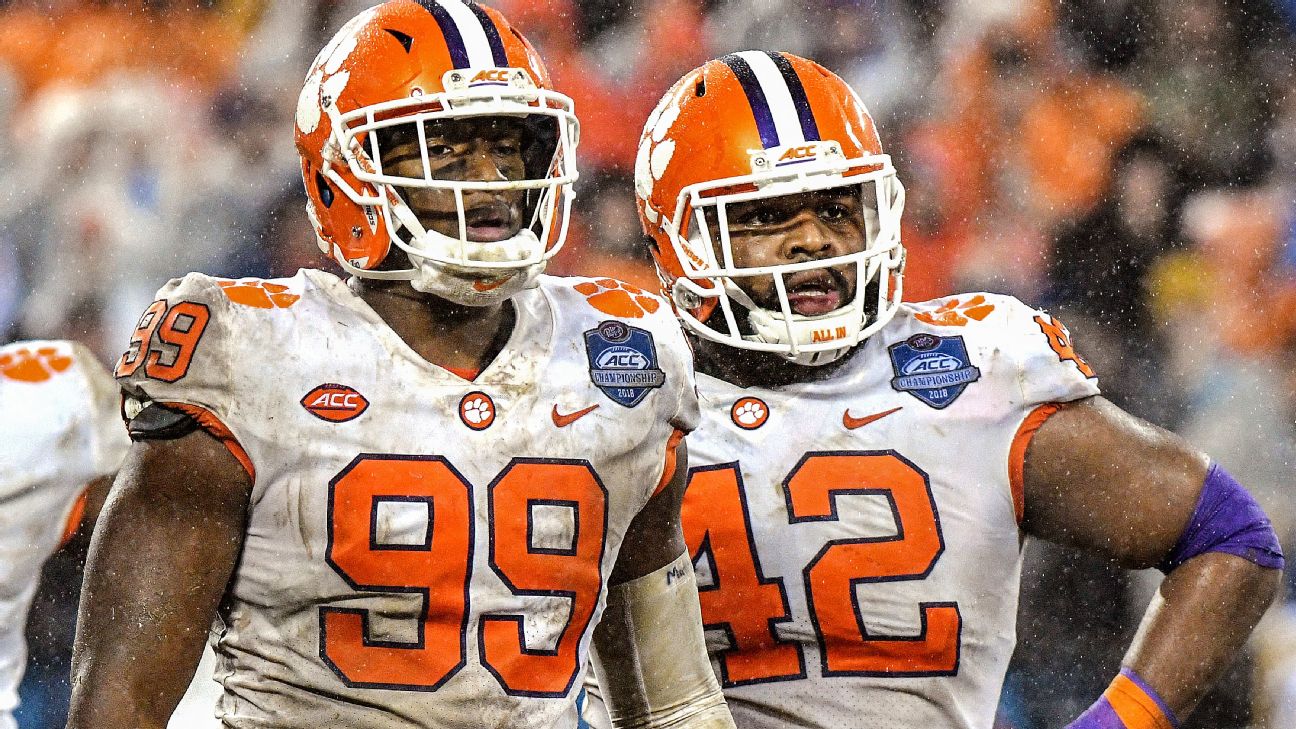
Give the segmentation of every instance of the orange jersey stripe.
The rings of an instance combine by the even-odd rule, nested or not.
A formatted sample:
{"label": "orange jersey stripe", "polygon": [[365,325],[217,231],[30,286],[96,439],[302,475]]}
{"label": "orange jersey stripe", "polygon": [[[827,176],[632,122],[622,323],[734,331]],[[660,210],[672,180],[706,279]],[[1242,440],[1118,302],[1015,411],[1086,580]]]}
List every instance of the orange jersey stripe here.
{"label": "orange jersey stripe", "polygon": [[466,381],[475,381],[482,371],[476,368],[460,368],[445,366],[442,368]]}
{"label": "orange jersey stripe", "polygon": [[1118,675],[1103,694],[1117,715],[1128,729],[1174,729],[1173,725],[1154,700],[1133,681],[1124,675]]}
{"label": "orange jersey stripe", "polygon": [[84,516],[88,498],[88,489],[82,492],[72,507],[68,515],[61,540],[61,546],[66,545],[75,535],[79,529],[82,520]]}
{"label": "orange jersey stripe", "polygon": [[666,449],[663,474],[659,483],[652,494],[654,497],[664,489],[670,482],[677,468],[677,457],[678,447],[684,436],[684,432],[676,428],[668,441]]}
{"label": "orange jersey stripe", "polygon": [[240,463],[251,478],[255,481],[255,469],[248,455],[227,426],[208,410],[202,407],[185,403],[171,402],[163,402],[162,405],[185,413],[194,418],[202,429],[222,442],[231,453]]}
{"label": "orange jersey stripe", "polygon": [[1060,404],[1051,403],[1038,406],[1025,418],[1014,436],[1010,449],[1008,471],[1016,521],[1020,524],[1024,516],[1024,461],[1028,446],[1036,433],[1046,420],[1061,408]]}

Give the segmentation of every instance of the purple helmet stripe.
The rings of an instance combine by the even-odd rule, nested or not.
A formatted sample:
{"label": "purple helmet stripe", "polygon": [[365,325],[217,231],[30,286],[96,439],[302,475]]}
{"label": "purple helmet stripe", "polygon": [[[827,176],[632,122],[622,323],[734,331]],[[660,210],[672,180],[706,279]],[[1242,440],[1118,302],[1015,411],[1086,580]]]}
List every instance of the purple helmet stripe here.
{"label": "purple helmet stripe", "polygon": [[470,2],[466,4],[477,18],[481,24],[488,40],[496,66],[501,67],[509,66],[506,52],[498,29],[491,17],[475,2]]}
{"label": "purple helmet stripe", "polygon": [[752,109],[763,147],[767,149],[779,146],[780,142],[770,106],[755,74],[746,60],[736,54],[729,54],[719,60],[731,69],[740,83]]}
{"label": "purple helmet stripe", "polygon": [[471,66],[466,46],[457,26],[453,19],[437,0],[415,0],[433,15],[439,27],[446,42],[452,62],[455,68],[467,68]]}
{"label": "purple helmet stripe", "polygon": [[805,140],[810,141],[818,141],[820,136],[810,103],[803,85],[793,66],[782,53],[769,52],[768,54],[778,68],[787,86],[796,109]]}

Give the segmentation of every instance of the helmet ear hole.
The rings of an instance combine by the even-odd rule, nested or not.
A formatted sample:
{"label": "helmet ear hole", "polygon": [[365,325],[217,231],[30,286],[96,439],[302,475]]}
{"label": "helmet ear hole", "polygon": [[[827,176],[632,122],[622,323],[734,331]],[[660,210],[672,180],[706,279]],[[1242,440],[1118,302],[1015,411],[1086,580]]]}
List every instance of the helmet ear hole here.
{"label": "helmet ear hole", "polygon": [[334,199],[334,192],[325,177],[318,170],[315,174],[315,181],[320,199],[326,208],[331,207]]}

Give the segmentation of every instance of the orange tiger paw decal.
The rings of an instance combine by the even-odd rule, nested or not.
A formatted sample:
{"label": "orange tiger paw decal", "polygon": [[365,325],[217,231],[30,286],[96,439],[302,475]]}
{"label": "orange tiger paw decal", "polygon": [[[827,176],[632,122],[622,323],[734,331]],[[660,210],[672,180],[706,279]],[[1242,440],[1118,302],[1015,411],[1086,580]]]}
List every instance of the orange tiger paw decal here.
{"label": "orange tiger paw decal", "polygon": [[243,279],[239,280],[217,280],[219,285],[227,298],[236,303],[257,308],[268,309],[276,308],[287,309],[300,300],[300,295],[291,293],[286,285],[256,279]]}
{"label": "orange tiger paw decal", "polygon": [[925,323],[938,326],[966,326],[970,320],[982,321],[994,311],[994,305],[987,303],[985,297],[981,295],[977,295],[965,302],[955,299],[948,300],[933,312],[921,312],[915,315],[916,319]]}
{"label": "orange tiger paw decal", "polygon": [[603,278],[595,281],[576,284],[574,288],[580,293],[586,296],[589,304],[598,310],[609,315],[624,318],[639,318],[657,311],[661,305],[661,301],[636,286],[609,278]]}
{"label": "orange tiger paw decal", "polygon": [[72,358],[62,354],[54,346],[34,350],[23,348],[0,354],[0,375],[13,380],[35,383],[51,379],[55,374],[63,372],[70,368],[73,362]]}

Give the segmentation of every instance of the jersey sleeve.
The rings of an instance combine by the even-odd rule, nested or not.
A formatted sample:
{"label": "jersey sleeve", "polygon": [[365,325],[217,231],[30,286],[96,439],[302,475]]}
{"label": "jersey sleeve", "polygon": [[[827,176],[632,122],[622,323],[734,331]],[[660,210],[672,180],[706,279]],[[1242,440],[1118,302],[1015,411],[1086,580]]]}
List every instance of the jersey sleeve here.
{"label": "jersey sleeve", "polygon": [[139,431],[132,422],[154,405],[189,416],[197,425],[226,444],[251,474],[252,468],[237,438],[240,403],[251,399],[243,382],[246,366],[239,366],[252,353],[245,349],[258,339],[253,330],[256,324],[247,307],[233,307],[215,278],[193,273],[165,285],[137,322],[126,350],[117,363],[114,372],[124,394],[123,416],[131,426],[133,438]]}
{"label": "jersey sleeve", "polygon": [[667,350],[662,359],[672,368],[668,376],[676,381],[674,411],[668,421],[678,430],[686,434],[691,432],[698,427],[701,418],[692,349],[677,319],[663,325],[666,335],[662,339],[663,347]]}
{"label": "jersey sleeve", "polygon": [[1022,406],[1029,411],[1048,403],[1062,403],[1100,394],[1097,374],[1076,350],[1070,333],[1062,322],[1047,312],[1031,307],[1012,297],[1004,296],[987,296],[1003,313],[1004,330],[1001,341],[995,345],[1005,356],[1011,371],[1003,373],[1015,378]]}
{"label": "jersey sleeve", "polygon": [[83,345],[73,344],[73,359],[86,384],[87,400],[85,431],[85,451],[89,456],[94,478],[114,474],[119,468],[131,443],[121,421],[121,401],[120,390],[107,370]]}

